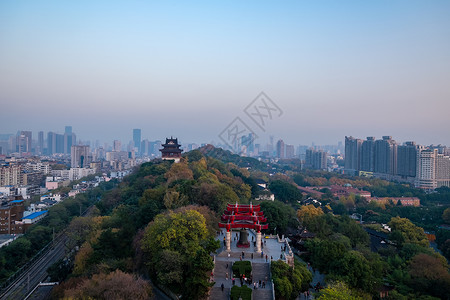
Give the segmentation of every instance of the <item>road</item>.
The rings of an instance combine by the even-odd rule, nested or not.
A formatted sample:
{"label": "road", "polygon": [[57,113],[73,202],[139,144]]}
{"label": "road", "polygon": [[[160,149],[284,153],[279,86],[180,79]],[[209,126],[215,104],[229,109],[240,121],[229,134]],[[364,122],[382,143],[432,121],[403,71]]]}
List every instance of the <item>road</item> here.
{"label": "road", "polygon": [[48,275],[46,271],[48,267],[52,265],[52,264],[65,256],[66,248],[65,244],[68,238],[64,235],[62,235],[55,239],[54,247],[52,247],[36,261],[13,282],[4,290],[1,291],[0,300],[13,299],[22,299],[38,284],[46,279]]}

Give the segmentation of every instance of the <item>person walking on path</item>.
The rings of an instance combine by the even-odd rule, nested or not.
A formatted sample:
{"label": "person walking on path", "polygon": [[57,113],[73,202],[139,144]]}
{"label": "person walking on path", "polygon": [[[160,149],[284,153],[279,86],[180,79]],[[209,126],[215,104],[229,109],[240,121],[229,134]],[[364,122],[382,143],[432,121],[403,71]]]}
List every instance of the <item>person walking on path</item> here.
{"label": "person walking on path", "polygon": [[228,280],[228,272],[226,272],[226,280]]}
{"label": "person walking on path", "polygon": [[224,290],[224,284],[222,282],[221,287],[222,293]]}

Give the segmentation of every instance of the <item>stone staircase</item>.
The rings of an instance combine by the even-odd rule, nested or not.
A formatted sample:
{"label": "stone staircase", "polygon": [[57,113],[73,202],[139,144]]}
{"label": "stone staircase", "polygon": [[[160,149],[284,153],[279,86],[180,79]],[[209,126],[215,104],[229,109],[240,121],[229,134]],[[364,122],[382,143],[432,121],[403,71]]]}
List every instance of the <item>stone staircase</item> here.
{"label": "stone staircase", "polygon": [[267,278],[266,284],[265,288],[259,287],[258,288],[253,290],[253,299],[262,300],[271,300],[273,299],[272,292],[272,287],[270,279],[270,270],[269,263],[253,263],[252,266],[253,280],[259,282],[259,280],[263,281]]}
{"label": "stone staircase", "polygon": [[[221,287],[218,287],[214,286],[211,290],[210,292],[209,299],[214,300],[228,300],[229,298],[230,292],[230,288],[225,288],[223,292],[221,289]],[[257,299],[259,298],[255,298],[253,299]]]}

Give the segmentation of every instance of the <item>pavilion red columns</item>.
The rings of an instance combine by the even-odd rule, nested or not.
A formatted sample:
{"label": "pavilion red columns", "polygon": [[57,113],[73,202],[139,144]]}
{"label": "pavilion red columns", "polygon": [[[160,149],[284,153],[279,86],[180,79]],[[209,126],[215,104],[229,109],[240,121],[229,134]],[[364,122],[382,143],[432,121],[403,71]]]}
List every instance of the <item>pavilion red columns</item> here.
{"label": "pavilion red columns", "polygon": [[226,233],[226,251],[231,251],[231,228],[230,224],[227,224],[226,229],[227,230]]}
{"label": "pavilion red columns", "polygon": [[[261,229],[267,229],[269,225],[265,224],[267,220],[264,216],[262,211],[260,211],[260,206],[258,205],[255,206],[251,204],[249,205],[241,205],[237,203],[235,204],[227,204],[227,207],[222,216],[219,225],[220,228],[226,228],[226,234],[225,241],[226,251],[231,251],[231,237],[232,233],[231,231],[233,228],[238,229],[254,229],[256,232],[256,252],[261,253]],[[248,241],[245,243],[249,244]]]}
{"label": "pavilion red columns", "polygon": [[256,252],[259,253],[261,252],[261,233],[259,230],[256,234]]}
{"label": "pavilion red columns", "polygon": [[261,224],[260,226],[259,224],[255,226],[256,234],[256,252],[259,253],[261,252]]}

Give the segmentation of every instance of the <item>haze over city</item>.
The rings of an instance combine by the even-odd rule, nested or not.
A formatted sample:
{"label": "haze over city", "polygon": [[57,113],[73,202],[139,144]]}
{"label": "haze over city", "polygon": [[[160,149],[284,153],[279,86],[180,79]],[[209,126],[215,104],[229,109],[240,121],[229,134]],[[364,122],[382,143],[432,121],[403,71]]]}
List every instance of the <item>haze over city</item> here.
{"label": "haze over city", "polygon": [[[400,142],[414,140],[422,144],[450,144],[448,113],[450,109],[450,18],[450,3],[446,1],[357,1],[287,2],[245,1],[178,3],[129,1],[125,2],[95,1],[58,2],[40,1],[1,1],[0,9],[0,133],[15,133],[19,130],[46,131],[62,131],[65,125],[72,125],[80,140],[98,140],[111,143],[113,139],[131,140],[131,128],[142,128],[142,138],[159,139],[173,135],[185,141],[200,142],[219,141],[218,135],[238,115],[261,136],[273,135],[293,144],[335,144],[347,135],[359,137],[390,135]],[[268,125],[265,134],[246,118],[243,110],[263,90],[282,110],[283,114]]]}

